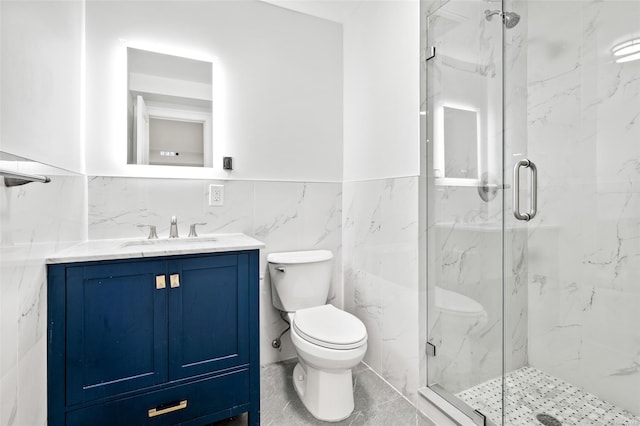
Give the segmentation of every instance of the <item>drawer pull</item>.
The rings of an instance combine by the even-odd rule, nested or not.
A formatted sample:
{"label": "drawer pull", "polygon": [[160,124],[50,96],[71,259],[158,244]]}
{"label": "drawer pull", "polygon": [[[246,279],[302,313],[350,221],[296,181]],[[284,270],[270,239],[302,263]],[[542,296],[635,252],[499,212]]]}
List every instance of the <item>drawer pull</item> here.
{"label": "drawer pull", "polygon": [[174,274],[170,275],[170,286],[171,288],[175,288],[180,286],[180,283],[179,274]]}
{"label": "drawer pull", "polygon": [[[187,406],[187,400],[183,400],[177,403],[163,404],[157,407],[148,410],[148,417],[153,417],[169,413],[175,411],[185,409]],[[168,408],[167,405],[171,405]]]}
{"label": "drawer pull", "polygon": [[158,275],[155,277],[156,281],[156,289],[164,289],[166,286],[166,282],[165,275]]}

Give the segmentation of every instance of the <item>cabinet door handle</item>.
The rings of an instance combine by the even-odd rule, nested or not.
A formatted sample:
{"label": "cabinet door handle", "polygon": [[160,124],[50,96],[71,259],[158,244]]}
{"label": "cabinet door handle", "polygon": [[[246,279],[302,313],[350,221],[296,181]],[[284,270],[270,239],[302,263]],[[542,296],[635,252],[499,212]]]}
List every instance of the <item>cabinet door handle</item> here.
{"label": "cabinet door handle", "polygon": [[155,277],[156,283],[156,289],[162,289],[166,288],[166,280],[165,275],[158,275]]}
{"label": "cabinet door handle", "polygon": [[174,274],[170,275],[170,287],[172,288],[176,288],[180,286],[180,283],[179,274]]}
{"label": "cabinet door handle", "polygon": [[187,400],[183,400],[177,403],[162,404],[157,407],[148,410],[148,417],[153,417],[169,413],[175,411],[185,409],[187,406]]}

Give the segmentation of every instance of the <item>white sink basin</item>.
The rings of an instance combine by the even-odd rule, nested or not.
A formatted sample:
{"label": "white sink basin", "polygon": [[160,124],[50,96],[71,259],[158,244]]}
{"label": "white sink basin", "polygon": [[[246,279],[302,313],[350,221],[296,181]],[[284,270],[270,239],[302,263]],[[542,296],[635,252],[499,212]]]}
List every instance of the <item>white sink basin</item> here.
{"label": "white sink basin", "polygon": [[141,240],[127,241],[121,244],[121,248],[130,247],[143,246],[141,247],[168,246],[178,245],[180,244],[189,245],[201,243],[209,243],[217,241],[219,239],[216,237],[187,237],[183,238],[147,239]]}

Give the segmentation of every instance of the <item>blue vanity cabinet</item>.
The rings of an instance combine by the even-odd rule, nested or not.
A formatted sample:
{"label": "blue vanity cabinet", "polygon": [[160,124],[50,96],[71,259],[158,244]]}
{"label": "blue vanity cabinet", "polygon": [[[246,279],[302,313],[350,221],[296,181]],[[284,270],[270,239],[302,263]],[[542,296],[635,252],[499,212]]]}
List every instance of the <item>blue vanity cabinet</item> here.
{"label": "blue vanity cabinet", "polygon": [[158,261],[86,265],[66,267],[66,290],[65,294],[66,318],[65,364],[66,398],[67,405],[73,405],[167,382],[167,290],[156,289],[156,277],[165,278],[166,262]]}
{"label": "blue vanity cabinet", "polygon": [[243,263],[247,260],[246,256],[221,255],[213,257],[200,257],[169,261],[169,277],[180,276],[180,291],[170,291],[169,304],[170,319],[169,328],[169,350],[172,355],[170,358],[169,377],[173,380],[249,363],[249,320],[244,303],[249,300],[248,269]]}
{"label": "blue vanity cabinet", "polygon": [[259,425],[258,276],[258,249],[232,252],[48,265],[48,425],[159,425],[178,424],[203,425],[248,411],[250,424]]}

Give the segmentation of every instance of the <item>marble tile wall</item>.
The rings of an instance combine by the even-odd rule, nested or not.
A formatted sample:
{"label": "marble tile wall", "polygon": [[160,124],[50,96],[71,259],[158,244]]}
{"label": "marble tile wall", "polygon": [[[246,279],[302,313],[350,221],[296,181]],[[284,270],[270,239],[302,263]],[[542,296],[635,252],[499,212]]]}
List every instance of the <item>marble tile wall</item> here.
{"label": "marble tile wall", "polygon": [[47,374],[46,307],[46,271],[44,259],[52,253],[86,237],[86,180],[84,176],[68,174],[49,167],[34,171],[50,175],[52,181],[46,184],[34,183],[12,188],[0,187],[0,330],[0,425],[46,425]]}
{"label": "marble tile wall", "polygon": [[[281,350],[272,349],[271,342],[287,327],[271,304],[271,289],[266,257],[271,252],[318,249],[328,249],[334,253],[334,271],[330,302],[342,308],[342,264],[341,259],[342,183],[317,183],[262,181],[225,181],[91,177],[88,184],[89,210],[88,239],[147,237],[148,229],[137,225],[146,224],[157,225],[158,236],[168,236],[171,216],[177,216],[180,236],[188,235],[190,223],[207,223],[198,227],[200,234],[223,232],[242,232],[266,243],[260,257],[261,291],[260,319],[261,325],[261,361],[263,365],[295,357],[295,352],[288,333],[283,337]],[[209,184],[224,184],[224,206],[208,206]]]}
{"label": "marble tile wall", "polygon": [[639,33],[640,3],[631,1],[528,2],[528,153],[538,165],[540,180],[538,218],[530,223],[528,244],[529,292],[529,357],[531,365],[580,387],[635,414],[640,414],[640,295],[638,257],[640,253],[640,168],[638,101],[640,94],[640,62],[615,63],[611,55],[612,46]]}
{"label": "marble tile wall", "polygon": [[345,309],[360,318],[366,326],[368,335],[368,349],[364,360],[369,366],[408,398],[414,402],[419,382],[419,334],[418,311],[419,306],[418,265],[418,177],[407,177],[351,182],[345,182],[343,188],[343,225],[344,299]]}

